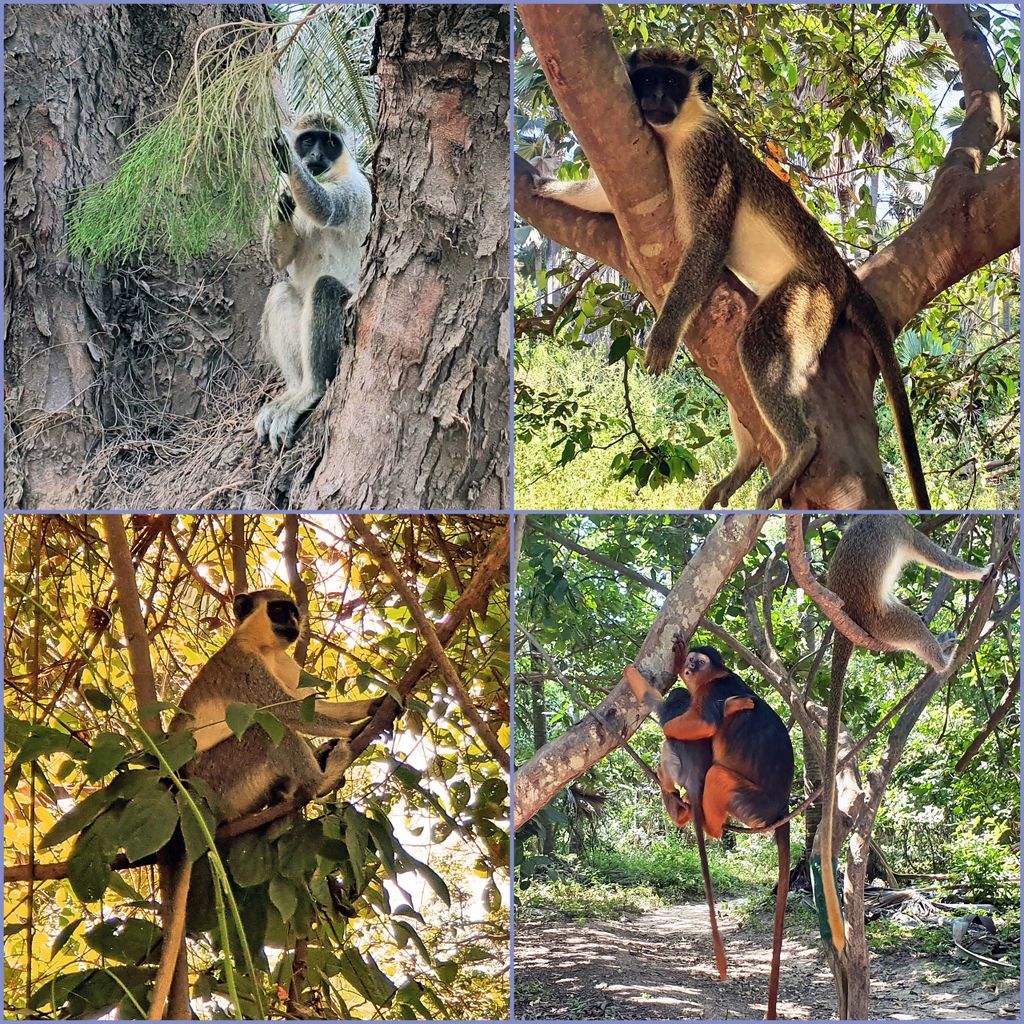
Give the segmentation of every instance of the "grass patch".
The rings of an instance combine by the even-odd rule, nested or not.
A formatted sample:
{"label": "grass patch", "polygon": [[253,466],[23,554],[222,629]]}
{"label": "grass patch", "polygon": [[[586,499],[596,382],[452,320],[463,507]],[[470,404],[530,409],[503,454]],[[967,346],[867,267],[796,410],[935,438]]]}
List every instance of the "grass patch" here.
{"label": "grass patch", "polygon": [[[678,903],[703,901],[704,893],[697,849],[676,836],[642,840],[623,834],[618,846],[601,846],[578,857],[558,858],[542,873],[534,874],[526,885],[516,885],[518,909],[541,916],[553,915],[584,919],[618,918],[624,913],[636,913]],[[717,843],[708,843],[709,868],[717,897],[751,896],[751,910],[757,909],[759,896],[771,897],[767,888],[776,878],[775,846],[761,837],[738,837],[733,850],[724,852]]]}

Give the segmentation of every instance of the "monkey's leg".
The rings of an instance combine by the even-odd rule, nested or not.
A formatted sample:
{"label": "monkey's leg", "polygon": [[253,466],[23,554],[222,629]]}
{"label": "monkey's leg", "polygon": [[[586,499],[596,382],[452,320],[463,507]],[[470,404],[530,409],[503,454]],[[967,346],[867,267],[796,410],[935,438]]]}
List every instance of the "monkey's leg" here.
{"label": "monkey's leg", "polygon": [[344,322],[344,308],[352,294],[336,279],[326,275],[317,280],[306,301],[303,311],[303,337],[308,338],[308,344],[301,346],[300,359],[301,379],[298,385],[277,410],[270,432],[270,444],[276,450],[281,450],[294,442],[299,421],[313,409],[325,393],[327,384],[336,375],[340,356]]}
{"label": "monkey's leg", "polygon": [[300,348],[298,335],[302,312],[302,305],[298,294],[290,281],[280,281],[271,288],[264,306],[261,330],[261,343],[266,354],[271,357],[285,378],[286,388],[282,394],[265,405],[255,419],[255,429],[262,442],[268,439],[279,408],[301,385],[302,380]]}
{"label": "monkey's leg", "polygon": [[883,637],[900,649],[911,651],[921,660],[937,672],[943,672],[951,665],[952,657],[915,612],[899,602],[889,602],[866,624],[874,637]]}
{"label": "monkey's leg", "polygon": [[918,531],[914,530],[912,534],[911,546],[917,561],[929,567],[934,568],[955,579],[981,581],[986,579],[993,567],[991,563],[980,566],[970,564],[955,556],[950,554]]}
{"label": "monkey's leg", "polygon": [[771,509],[780,498],[785,498],[816,452],[819,440],[806,420],[802,394],[809,374],[816,364],[836,316],[835,300],[821,283],[809,283],[792,274],[763,300],[751,314],[739,341],[740,361],[759,411],[783,450],[779,467],[757,498],[756,509]]}
{"label": "monkey's leg", "polygon": [[751,435],[736,416],[731,404],[727,403],[731,428],[737,451],[735,465],[728,475],[710,489],[701,501],[700,509],[711,510],[717,505],[727,506],[732,496],[752,475],[761,463],[761,457]]}

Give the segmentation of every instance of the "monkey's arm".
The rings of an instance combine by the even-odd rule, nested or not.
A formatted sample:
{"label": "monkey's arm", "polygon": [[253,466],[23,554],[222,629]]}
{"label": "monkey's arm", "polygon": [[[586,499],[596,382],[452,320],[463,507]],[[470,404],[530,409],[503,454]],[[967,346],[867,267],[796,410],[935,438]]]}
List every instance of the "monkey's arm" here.
{"label": "monkey's arm", "polygon": [[297,206],[291,193],[283,184],[278,195],[276,215],[268,225],[265,237],[265,249],[269,260],[277,270],[285,270],[294,260],[299,241],[291,220]]}
{"label": "monkey's arm", "polygon": [[601,213],[612,213],[612,208],[603,187],[596,176],[591,175],[588,179],[581,181],[565,182],[549,179],[541,181],[534,190],[535,195],[543,198],[555,200],[588,212]]}
{"label": "monkey's arm", "polygon": [[647,340],[645,362],[651,372],[659,374],[668,369],[692,316],[706,302],[722,272],[732,239],[739,203],[739,186],[732,170],[735,155],[728,136],[712,129],[705,133],[705,150],[700,159],[687,162],[681,172],[690,179],[687,195],[675,195],[675,203],[687,203],[686,217],[693,234],[658,318]]}
{"label": "monkey's arm", "polygon": [[330,183],[326,188],[316,180],[305,167],[293,159],[289,178],[296,205],[319,226],[338,227],[358,218],[369,219],[370,196],[368,184],[362,174],[357,171],[349,175],[345,182],[340,184]]}

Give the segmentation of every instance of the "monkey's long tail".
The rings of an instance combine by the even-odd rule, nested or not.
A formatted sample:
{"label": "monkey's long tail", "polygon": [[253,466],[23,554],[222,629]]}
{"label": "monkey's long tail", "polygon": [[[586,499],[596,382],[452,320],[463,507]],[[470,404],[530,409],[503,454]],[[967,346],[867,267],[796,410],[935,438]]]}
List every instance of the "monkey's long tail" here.
{"label": "monkey's long tail", "polygon": [[[832,943],[837,956],[841,955],[845,940],[843,915],[839,899],[833,861],[834,812],[836,793],[836,779],[838,755],[838,740],[842,709],[845,674],[853,649],[852,642],[837,632],[833,641],[830,690],[828,709],[824,770],[822,784],[822,815],[819,825],[821,838],[819,843],[821,884],[817,902],[819,918],[819,928],[823,941]],[[821,913],[823,901],[825,913]]]}
{"label": "monkey's long tail", "polygon": [[709,917],[709,921],[717,969],[721,980],[727,979],[727,964],[723,942],[718,929],[713,889],[706,852],[702,806],[703,786],[696,793],[687,793],[691,803],[691,811],[695,832]]}
{"label": "monkey's long tail", "polygon": [[857,277],[851,273],[851,282],[846,310],[847,318],[870,340],[893,412],[902,455],[917,508],[923,510],[931,509],[909,403],[900,368],[895,355],[894,338],[876,304]]}
{"label": "monkey's long tail", "polygon": [[766,1013],[766,1019],[777,1019],[777,1000],[780,972],[781,953],[786,909],[789,887],[790,861],[790,827],[788,822],[779,827],[775,832],[779,866],[776,899],[772,957]]}
{"label": "monkey's long tail", "polygon": [[191,875],[191,861],[183,854],[174,877],[173,900],[170,913],[164,923],[160,963],[152,991],[148,1016],[148,1020],[163,1020],[166,1006],[185,933],[187,898]]}

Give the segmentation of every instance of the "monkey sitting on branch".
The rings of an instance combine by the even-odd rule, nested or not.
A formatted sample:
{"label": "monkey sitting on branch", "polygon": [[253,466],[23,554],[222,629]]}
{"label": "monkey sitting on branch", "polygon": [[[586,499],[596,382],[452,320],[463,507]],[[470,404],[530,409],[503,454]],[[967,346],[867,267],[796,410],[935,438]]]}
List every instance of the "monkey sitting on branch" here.
{"label": "monkey sitting on branch", "polygon": [[[843,534],[831,560],[825,586],[841,599],[845,615],[891,651],[910,651],[937,673],[944,673],[951,667],[957,636],[950,631],[935,637],[920,616],[893,596],[893,588],[904,566],[916,561],[956,579],[986,581],[993,569],[991,564],[976,566],[948,553],[898,515],[876,514],[857,516]],[[837,630],[833,641],[819,843],[821,874],[820,906],[822,896],[826,913],[818,915],[823,939],[841,956],[845,944],[844,923],[833,866],[833,841],[839,733],[846,671],[854,647],[850,640]]]}
{"label": "monkey sitting on branch", "polygon": [[294,443],[298,423],[319,402],[337,371],[342,345],[345,307],[357,287],[364,243],[369,229],[372,203],[370,185],[345,144],[341,122],[326,113],[306,114],[297,121],[290,135],[279,132],[271,147],[281,178],[275,222],[268,236],[269,256],[276,269],[286,271],[288,277],[272,286],[263,309],[261,345],[283,373],[286,390],[262,409],[254,422],[257,435],[277,452]]}
{"label": "monkey sitting on branch", "polygon": [[[719,652],[711,647],[694,647],[687,653],[685,639],[677,636],[674,643],[674,669],[686,687],[674,689],[664,698],[632,664],[623,674],[635,697],[657,713],[665,736],[658,773],[666,809],[680,827],[693,817],[719,976],[726,977],[726,958],[718,930],[703,834],[721,839],[729,815],[753,828],[766,828],[786,817],[794,770],[793,750],[786,726],[772,708],[725,665]],[[774,829],[779,862],[774,931],[766,1019],[776,1019],[782,943],[790,868],[790,828],[787,820]],[[679,800],[677,789],[686,789],[687,802]]]}
{"label": "monkey sitting on branch", "polygon": [[[643,120],[655,133],[667,159],[677,237],[689,241],[646,346],[645,363],[654,374],[667,370],[696,313],[704,306],[724,268],[730,269],[759,299],[738,340],[739,362],[759,412],[782,451],[778,466],[756,500],[757,509],[768,509],[786,498],[817,452],[819,440],[806,415],[805,394],[831,331],[841,317],[854,325],[870,342],[890,400],[903,456],[917,508],[930,508],[908,400],[894,349],[894,335],[869,294],[818,223],[791,188],[754,157],[711,105],[712,75],[696,59],[669,49],[643,49],[632,53],[625,64]],[[737,447],[736,465],[704,498],[701,508],[723,507],[763,461],[751,437],[730,408],[730,418]],[[598,179],[583,182],[541,181],[535,194],[591,212],[614,212]]]}
{"label": "monkey sitting on branch", "polygon": [[[303,803],[339,788],[350,760],[348,742],[380,705],[380,699],[340,702],[315,699],[311,714],[304,713],[303,704],[317,691],[300,685],[301,666],[286,652],[298,639],[304,626],[298,607],[289,595],[273,588],[236,595],[233,606],[238,624],[226,644],[203,666],[178,703],[181,711],[172,722],[170,731],[193,730],[197,752],[181,771],[184,777],[205,781],[214,795],[221,820],[232,820],[269,805],[290,801]],[[184,935],[191,863],[184,855],[176,872],[174,896],[150,1008],[150,1019],[161,1019]],[[277,744],[259,724],[251,725],[239,739],[225,721],[230,704],[253,704],[272,713],[283,725],[283,735]],[[309,744],[298,733],[335,738],[322,766]]]}

